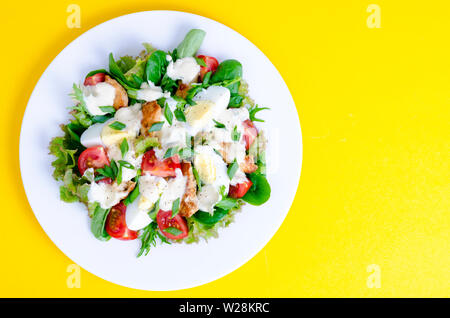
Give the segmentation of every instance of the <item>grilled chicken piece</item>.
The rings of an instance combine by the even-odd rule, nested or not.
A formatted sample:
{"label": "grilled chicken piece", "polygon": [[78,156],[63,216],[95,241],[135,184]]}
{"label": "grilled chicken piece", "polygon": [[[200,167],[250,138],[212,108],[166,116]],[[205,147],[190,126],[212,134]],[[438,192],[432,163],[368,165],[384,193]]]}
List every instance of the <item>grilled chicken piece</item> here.
{"label": "grilled chicken piece", "polygon": [[185,84],[181,82],[180,83],[175,95],[184,99],[186,98],[188,92],[192,87],[192,85],[190,84]]}
{"label": "grilled chicken piece", "polygon": [[161,120],[162,113],[161,108],[157,102],[156,101],[152,101],[150,102],[146,102],[146,103],[142,105],[142,111],[143,117],[141,121],[141,134],[145,136],[158,137],[159,132],[158,131],[149,133],[149,131],[148,131],[154,123],[162,121]]}
{"label": "grilled chicken piece", "polygon": [[[254,160],[254,156],[252,155],[246,155],[244,159],[244,161],[239,164],[240,170],[244,172],[245,173],[252,173],[256,171],[258,167],[255,163]],[[218,150],[221,155],[226,163],[231,163],[234,159],[234,157],[230,156],[230,151],[228,150],[230,145],[229,143],[222,143],[222,149]]]}
{"label": "grilled chicken piece", "polygon": [[187,218],[191,216],[198,211],[198,200],[196,194],[196,190],[197,184],[192,170],[191,163],[184,161],[181,164],[182,174],[187,177],[186,190],[182,198],[179,211],[180,215]]}
{"label": "grilled chicken piece", "polygon": [[115,96],[114,100],[113,105],[116,110],[122,107],[127,107],[128,105],[128,96],[126,90],[114,79],[107,75],[105,75],[105,82],[111,85],[115,88]]}
{"label": "grilled chicken piece", "polygon": [[249,174],[255,172],[258,168],[258,166],[254,163],[254,159],[253,156],[247,154],[243,162],[239,164],[240,170],[244,172]]}
{"label": "grilled chicken piece", "polygon": [[120,192],[122,193],[121,197],[122,196],[121,200],[126,198],[134,189],[136,185],[136,182],[134,182],[130,180],[131,181],[123,182],[119,185],[118,186],[115,182],[112,186],[116,187],[116,191]]}

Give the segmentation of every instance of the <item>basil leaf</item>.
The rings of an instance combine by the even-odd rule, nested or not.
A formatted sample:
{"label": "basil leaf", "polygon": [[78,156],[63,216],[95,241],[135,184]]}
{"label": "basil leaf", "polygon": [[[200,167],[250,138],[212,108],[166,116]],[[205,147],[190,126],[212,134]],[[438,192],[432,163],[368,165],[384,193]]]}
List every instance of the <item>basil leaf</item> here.
{"label": "basil leaf", "polygon": [[181,234],[182,232],[182,231],[174,227],[169,227],[164,230],[164,231],[172,235],[177,236]]}
{"label": "basil leaf", "polygon": [[178,214],[180,206],[180,198],[177,198],[174,202],[173,200],[172,209],[172,214],[171,218],[173,218]]}
{"label": "basil leaf", "polygon": [[239,165],[235,159],[228,168],[227,171],[228,177],[229,175],[230,180],[234,178],[233,177],[238,169],[239,169]]}
{"label": "basil leaf", "polygon": [[148,132],[152,132],[161,130],[162,126],[163,128],[164,123],[162,120],[161,122],[157,122],[153,124],[152,125],[148,131]]}
{"label": "basil leaf", "polygon": [[116,121],[109,125],[112,129],[119,130],[123,130],[126,126],[126,125],[118,121]]}
{"label": "basil leaf", "polygon": [[114,113],[116,111],[114,107],[112,106],[99,106],[99,109],[106,113]]}
{"label": "basil leaf", "polygon": [[266,178],[262,174],[258,173],[253,173],[249,175],[249,177],[253,184],[245,195],[242,199],[250,204],[258,206],[266,202],[270,198],[271,190],[270,186]]}
{"label": "basil leaf", "polygon": [[202,30],[198,29],[193,29],[188,32],[183,40],[178,46],[176,49],[178,58],[190,57],[194,56],[200,47],[206,34],[206,32]]}
{"label": "basil leaf", "polygon": [[122,158],[124,158],[129,149],[129,145],[126,138],[124,138],[120,145],[121,155],[122,153]]}
{"label": "basil leaf", "polygon": [[98,205],[97,205],[94,211],[91,222],[91,231],[96,238],[102,241],[106,241],[110,239],[110,235],[106,232],[105,227],[106,220],[108,215],[110,211],[110,209],[103,209]]}

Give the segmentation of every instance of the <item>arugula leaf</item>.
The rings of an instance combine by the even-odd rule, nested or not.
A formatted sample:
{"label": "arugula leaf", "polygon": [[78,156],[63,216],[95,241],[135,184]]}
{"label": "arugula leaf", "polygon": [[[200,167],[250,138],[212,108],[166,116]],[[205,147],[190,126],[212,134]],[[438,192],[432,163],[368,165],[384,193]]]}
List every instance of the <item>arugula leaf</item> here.
{"label": "arugula leaf", "polygon": [[123,130],[126,126],[126,125],[118,121],[116,121],[108,125],[110,127],[113,129],[118,130]]}
{"label": "arugula leaf", "polygon": [[124,158],[129,149],[129,145],[128,142],[126,138],[124,138],[121,143],[120,145],[120,149],[122,156],[122,158]]}
{"label": "arugula leaf", "polygon": [[249,119],[254,122],[264,122],[264,120],[260,119],[255,117],[256,113],[263,110],[268,110],[271,108],[265,107],[258,107],[258,105],[254,105],[249,108]]}
{"label": "arugula leaf", "polygon": [[206,34],[206,32],[202,30],[198,29],[191,29],[186,35],[182,42],[178,45],[176,49],[178,58],[190,57],[194,56],[200,47]]}
{"label": "arugula leaf", "polygon": [[160,239],[162,243],[171,244],[163,235],[159,232],[158,227],[156,222],[152,222],[143,230],[141,236],[140,234],[141,243],[141,247],[137,257],[139,257],[143,255],[147,256],[152,246],[155,247],[157,243],[156,240],[158,238]]}
{"label": "arugula leaf", "polygon": [[[70,94],[69,94],[74,100],[78,102],[78,107],[82,108],[80,109],[79,110],[86,112],[87,112],[87,108],[84,100],[84,96],[82,91],[81,88],[74,83],[73,86],[73,92]],[[77,105],[73,108],[77,109]]]}

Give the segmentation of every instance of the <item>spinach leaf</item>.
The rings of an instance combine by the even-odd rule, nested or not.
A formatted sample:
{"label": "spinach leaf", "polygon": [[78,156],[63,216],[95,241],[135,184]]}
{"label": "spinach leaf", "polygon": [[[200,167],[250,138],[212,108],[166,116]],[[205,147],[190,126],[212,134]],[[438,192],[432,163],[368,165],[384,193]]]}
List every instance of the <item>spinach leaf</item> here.
{"label": "spinach leaf", "polygon": [[213,214],[211,215],[210,213],[201,211],[196,212],[193,216],[194,219],[200,223],[211,226],[215,224],[225,217],[230,211],[231,210],[225,210],[221,208],[216,207]]}
{"label": "spinach leaf", "polygon": [[156,85],[159,85],[168,65],[168,61],[166,59],[166,55],[168,54],[163,51],[159,50],[153,53],[149,58],[146,65],[145,72],[146,79],[152,82]]}
{"label": "spinach leaf", "polygon": [[[210,80],[211,84],[222,82],[228,80],[233,80],[239,78],[243,76],[242,66],[240,62],[231,58],[230,60],[226,60],[220,63],[216,71],[212,76]],[[239,81],[228,86],[229,90],[233,93],[238,93]]]}
{"label": "spinach leaf", "polygon": [[95,209],[92,217],[91,226],[91,231],[96,238],[102,241],[106,241],[110,239],[110,235],[106,232],[105,227],[105,223],[108,215],[110,211],[110,209],[102,209],[98,204]]}
{"label": "spinach leaf", "polygon": [[246,194],[244,195],[243,200],[250,204],[259,206],[266,202],[270,198],[271,190],[270,186],[265,176],[259,173],[253,173],[249,175],[249,177],[253,184]]}
{"label": "spinach leaf", "polygon": [[138,88],[139,87],[135,87],[130,83],[129,83],[121,69],[117,64],[114,58],[112,53],[110,53],[109,56],[109,67],[111,75],[121,84],[126,88],[130,87],[134,88]]}
{"label": "spinach leaf", "polygon": [[86,79],[87,78],[94,75],[99,73],[103,73],[108,74],[108,72],[104,69],[97,69],[99,70],[95,70],[90,72],[86,75]]}
{"label": "spinach leaf", "polygon": [[194,56],[200,47],[206,34],[206,32],[202,30],[198,29],[193,29],[188,32],[183,40],[178,46],[176,49],[178,59],[179,58],[190,57]]}
{"label": "spinach leaf", "polygon": [[231,95],[229,105],[229,107],[240,107],[242,102],[243,98],[239,93],[240,81],[234,81],[232,80],[240,79],[243,74],[242,66],[240,62],[233,59],[222,61],[218,67],[215,73],[211,76],[210,83],[215,84],[228,81],[233,81],[231,84],[223,85],[230,90]]}

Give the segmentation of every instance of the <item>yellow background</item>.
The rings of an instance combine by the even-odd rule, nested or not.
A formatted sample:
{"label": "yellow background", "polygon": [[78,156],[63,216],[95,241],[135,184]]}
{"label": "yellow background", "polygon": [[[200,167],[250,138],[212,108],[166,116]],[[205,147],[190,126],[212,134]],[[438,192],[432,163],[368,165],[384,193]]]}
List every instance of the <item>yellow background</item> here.
{"label": "yellow background", "polygon": [[[0,57],[2,71],[0,161],[1,172],[2,224],[0,297],[107,297],[111,296],[146,297],[314,297],[449,296],[450,163],[450,61],[449,57],[450,7],[448,1],[234,1],[173,1],[72,0],[68,1],[40,1],[2,2],[0,13],[2,46]],[[127,13],[155,9],[169,9],[196,13],[224,23],[248,38],[265,53],[282,74],[295,100],[300,117],[303,135],[304,155],[300,186],[289,215],[275,236],[261,252],[244,266],[217,281],[196,288],[173,292],[149,292],[130,289],[107,282],[83,270],[81,274],[81,289],[69,289],[66,284],[70,260],[59,251],[42,230],[28,205],[20,177],[18,151],[21,120],[29,97],[40,76],[55,56],[76,37],[97,24]],[[66,25],[67,7],[71,2],[81,6],[81,29],[69,29]],[[381,28],[369,29],[366,22],[369,15],[366,10],[370,3],[379,4],[381,11]],[[377,264],[381,271],[381,288],[367,288],[367,266]]]}

